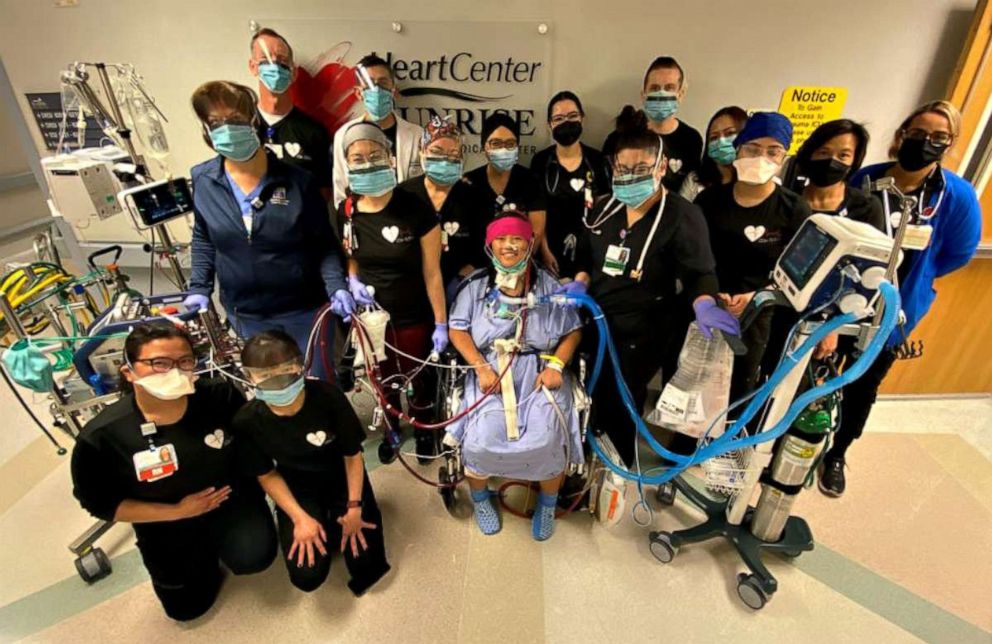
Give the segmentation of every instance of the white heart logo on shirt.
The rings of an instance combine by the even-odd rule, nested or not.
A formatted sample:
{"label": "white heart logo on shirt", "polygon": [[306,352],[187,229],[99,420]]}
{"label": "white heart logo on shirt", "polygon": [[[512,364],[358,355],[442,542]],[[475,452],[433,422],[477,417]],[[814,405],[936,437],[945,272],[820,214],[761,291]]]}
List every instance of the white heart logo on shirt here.
{"label": "white heart logo on shirt", "polygon": [[683,164],[682,160],[678,159],[669,159],[668,164],[669,169],[674,173],[678,173],[681,168]]}
{"label": "white heart logo on shirt", "polygon": [[395,242],[399,235],[399,230],[397,226],[389,226],[387,227],[383,227],[381,232],[384,238],[391,243]]}
{"label": "white heart logo on shirt", "polygon": [[569,181],[571,187],[572,187],[573,191],[578,192],[582,190],[585,185],[585,181],[580,178],[574,178]]}
{"label": "white heart logo on shirt", "polygon": [[323,445],[326,439],[326,432],[322,430],[318,431],[309,433],[306,436],[306,441],[315,446],[319,447]]}
{"label": "white heart logo on shirt", "polygon": [[295,142],[289,142],[284,144],[284,148],[287,153],[293,157],[299,157],[301,151],[301,147],[299,143]]}
{"label": "white heart logo on shirt", "polygon": [[766,228],[762,225],[757,226],[749,225],[744,230],[744,234],[747,239],[753,243],[762,237],[766,233]]}
{"label": "white heart logo on shirt", "polygon": [[211,433],[204,436],[204,441],[207,446],[216,449],[221,449],[224,444],[224,432],[220,428]]}
{"label": "white heart logo on shirt", "polygon": [[449,236],[453,236],[457,233],[460,228],[460,224],[457,222],[446,222],[443,226],[444,232]]}

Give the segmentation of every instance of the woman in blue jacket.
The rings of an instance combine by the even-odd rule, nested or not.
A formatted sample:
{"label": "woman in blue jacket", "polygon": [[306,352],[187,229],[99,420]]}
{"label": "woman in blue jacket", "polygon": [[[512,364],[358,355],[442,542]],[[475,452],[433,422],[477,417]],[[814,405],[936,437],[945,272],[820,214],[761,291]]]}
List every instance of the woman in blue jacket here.
{"label": "woman in blue jacket", "polygon": [[[191,172],[194,189],[194,225],[192,237],[192,274],[187,307],[206,307],[216,277],[220,290],[220,299],[237,334],[245,339],[270,328],[281,330],[293,337],[304,352],[318,309],[329,299],[336,314],[348,317],[354,310],[354,302],[346,286],[338,243],[331,227],[328,209],[311,174],[281,162],[262,148],[257,135],[256,97],[250,88],[226,81],[209,81],[193,92],[192,106],[202,124],[204,139],[219,155],[194,167]],[[315,368],[322,376],[325,360],[316,360]]]}
{"label": "woman in blue jacket", "polygon": [[[956,107],[945,101],[934,101],[917,108],[903,122],[896,132],[889,154],[895,161],[868,166],[853,176],[851,184],[859,188],[865,180],[874,181],[883,177],[892,177],[901,192],[917,196],[918,204],[913,224],[929,224],[933,230],[929,244],[923,250],[904,250],[904,258],[898,270],[898,283],[906,322],[897,328],[887,342],[886,349],[864,375],[845,390],[841,408],[841,424],[831,448],[822,462],[819,480],[820,491],[829,496],[840,497],[845,489],[844,467],[846,451],[861,434],[881,383],[897,357],[897,347],[906,342],[915,327],[926,314],[935,299],[934,280],[963,267],[973,257],[981,236],[981,210],[973,187],[965,180],[940,165],[941,159],[957,138],[962,117]],[[898,212],[898,204],[892,203],[889,211]]]}

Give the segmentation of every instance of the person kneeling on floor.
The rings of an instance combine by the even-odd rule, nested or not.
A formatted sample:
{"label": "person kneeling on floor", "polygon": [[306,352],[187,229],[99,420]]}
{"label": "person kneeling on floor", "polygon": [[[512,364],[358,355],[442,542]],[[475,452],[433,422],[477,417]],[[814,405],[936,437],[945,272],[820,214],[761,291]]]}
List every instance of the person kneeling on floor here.
{"label": "person kneeling on floor", "polygon": [[361,596],[390,570],[385,551],[381,515],[364,464],[361,445],[366,435],[349,401],[335,384],[304,378],[304,358],[292,336],[275,330],[258,334],[247,342],[242,353],[243,368],[255,388],[256,399],[245,406],[235,417],[234,428],[240,446],[239,457],[242,469],[258,477],[263,489],[275,501],[279,539],[293,586],[308,592],[318,589],[329,575],[332,549],[339,548],[352,579],[347,584],[355,596]]}
{"label": "person kneeling on floor", "polygon": [[551,295],[560,285],[550,273],[533,265],[534,234],[531,224],[524,214],[510,212],[494,220],[487,228],[486,247],[493,265],[470,275],[459,289],[450,316],[450,341],[474,371],[467,373],[461,411],[477,405],[472,412],[449,426],[446,444],[461,444],[477,522],[483,534],[494,534],[500,530],[500,517],[492,502],[488,481],[491,476],[539,482],[541,492],[533,519],[533,538],[546,541],[553,533],[557,496],[566,467],[584,462],[578,416],[573,405],[572,382],[563,371],[580,343],[582,325],[576,309],[542,304],[531,310],[503,299]]}

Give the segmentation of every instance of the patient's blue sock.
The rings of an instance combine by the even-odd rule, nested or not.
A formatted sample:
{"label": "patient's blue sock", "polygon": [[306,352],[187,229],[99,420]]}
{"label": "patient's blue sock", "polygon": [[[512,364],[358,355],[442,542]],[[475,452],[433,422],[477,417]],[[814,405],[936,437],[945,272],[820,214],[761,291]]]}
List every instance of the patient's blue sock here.
{"label": "patient's blue sock", "polygon": [[533,538],[539,541],[543,541],[548,539],[552,536],[555,526],[555,514],[557,503],[557,494],[551,495],[547,495],[542,492],[539,494],[537,506],[534,511],[532,523],[532,532]]}
{"label": "patient's blue sock", "polygon": [[499,514],[491,500],[492,492],[487,488],[480,490],[472,490],[471,493],[474,509],[474,516],[481,532],[486,535],[492,535],[498,533],[501,528],[500,518]]}

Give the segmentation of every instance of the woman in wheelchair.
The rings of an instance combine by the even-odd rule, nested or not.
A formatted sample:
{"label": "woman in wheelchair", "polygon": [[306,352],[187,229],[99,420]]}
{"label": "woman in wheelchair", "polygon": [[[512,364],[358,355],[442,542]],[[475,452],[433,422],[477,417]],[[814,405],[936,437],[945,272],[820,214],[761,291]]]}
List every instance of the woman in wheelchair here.
{"label": "woman in wheelchair", "polygon": [[583,463],[580,427],[572,396],[573,383],[564,369],[571,359],[581,339],[581,321],[575,308],[545,305],[529,309],[503,298],[524,298],[531,292],[537,297],[552,294],[559,285],[552,275],[532,263],[533,229],[525,215],[510,211],[489,224],[486,235],[486,250],[493,267],[473,272],[461,286],[449,316],[451,342],[472,369],[467,376],[460,409],[467,409],[491,392],[472,412],[448,427],[445,443],[462,446],[464,468],[470,486],[476,521],[484,535],[496,534],[502,525],[487,482],[491,476],[539,482],[540,494],[531,529],[535,540],[547,540],[553,533],[557,493],[569,465]]}

